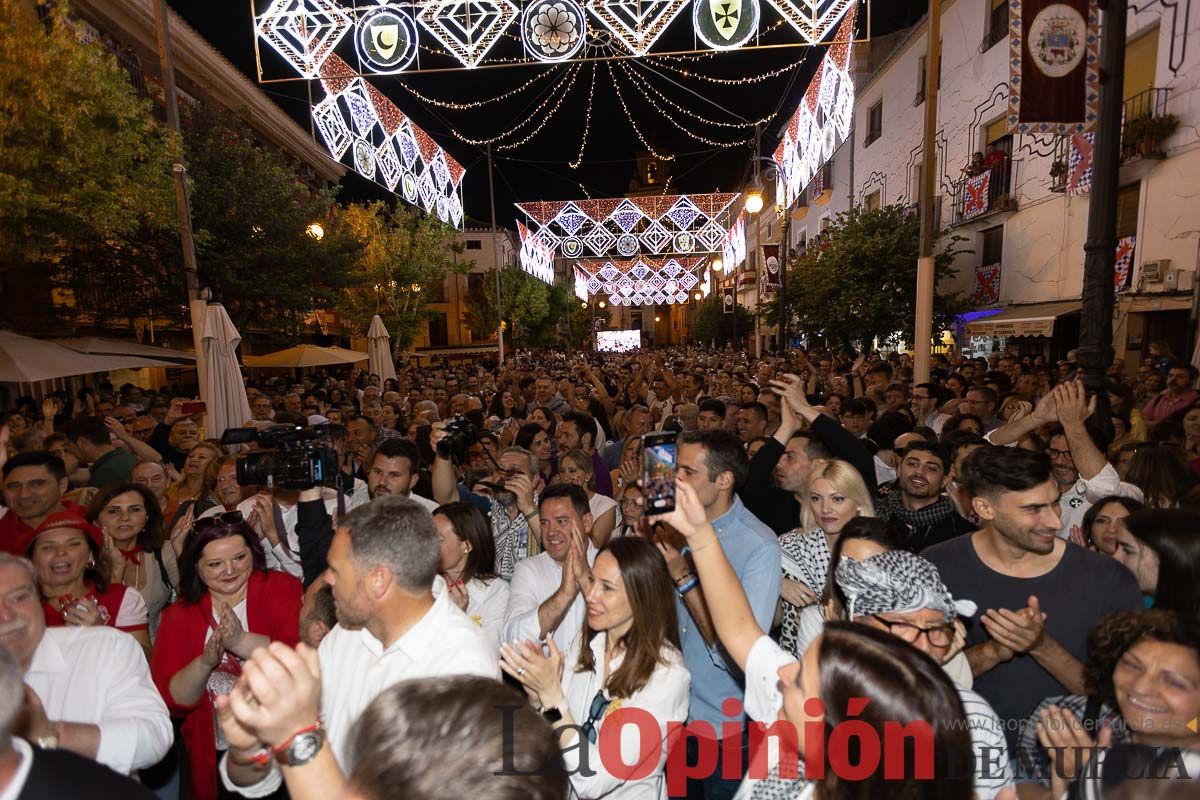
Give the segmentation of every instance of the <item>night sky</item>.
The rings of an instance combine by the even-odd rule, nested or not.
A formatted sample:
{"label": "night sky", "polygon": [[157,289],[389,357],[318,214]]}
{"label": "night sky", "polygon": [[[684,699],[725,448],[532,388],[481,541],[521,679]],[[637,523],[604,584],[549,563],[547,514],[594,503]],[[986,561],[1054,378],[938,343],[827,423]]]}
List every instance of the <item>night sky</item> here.
{"label": "night sky", "polygon": [[[624,195],[632,174],[634,153],[645,149],[630,124],[609,76],[610,67],[638,129],[656,151],[676,156],[670,167],[672,192],[737,191],[750,174],[754,129],[719,127],[698,120],[656,98],[654,91],[701,117],[731,124],[773,116],[762,132],[762,154],[771,155],[781,130],[802,94],[825,49],[788,47],[773,50],[733,51],[694,61],[645,58],[630,62],[590,62],[580,67],[575,82],[549,123],[532,139],[515,150],[496,151],[496,199],[498,223],[510,225],[515,212],[512,202]],[[569,63],[368,78],[467,168],[463,194],[467,214],[478,221],[489,219],[485,149],[456,139],[451,129],[474,141],[493,137],[520,124],[542,100],[552,108],[566,83],[554,84],[573,66]],[[169,0],[171,6],[252,80],[257,80],[250,2],[215,3],[210,0]],[[925,0],[871,0],[871,35],[881,35],[917,21],[924,12]],[[262,86],[269,96],[305,127],[309,127],[307,86],[299,80]],[[478,109],[462,110],[440,108],[417,99],[401,82],[428,98],[463,103],[495,97],[516,88],[543,72],[550,72],[520,94]],[[693,49],[690,6],[671,24],[655,46],[654,51]],[[350,173],[343,182],[344,201],[390,197],[386,189]],[[627,71],[640,75],[651,88],[644,90],[682,126],[712,141],[747,143],[721,149],[685,134],[647,101]],[[681,69],[727,79],[763,74],[802,61],[801,66],[760,82],[730,86],[678,74]],[[593,71],[595,75],[590,131],[582,162],[577,171],[568,165],[579,153]],[[262,61],[266,78],[296,75],[265,46]],[[521,54],[519,42],[501,40],[490,54],[507,58]],[[760,30],[780,19],[763,0]],[[777,30],[773,41],[799,41],[791,29]],[[520,129],[519,139],[534,131],[545,112]],[[422,53],[422,67],[436,66],[436,60]],[[865,32],[864,11],[860,9],[859,37]],[[267,0],[256,0],[260,12],[268,6]],[[323,94],[319,83],[313,88],[318,97]]]}

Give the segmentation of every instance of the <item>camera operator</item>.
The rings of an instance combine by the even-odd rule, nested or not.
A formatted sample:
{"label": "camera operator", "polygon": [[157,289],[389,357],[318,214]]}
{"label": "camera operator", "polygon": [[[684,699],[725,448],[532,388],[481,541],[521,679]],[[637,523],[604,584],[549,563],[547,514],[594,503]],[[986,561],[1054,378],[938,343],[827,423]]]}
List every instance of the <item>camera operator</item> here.
{"label": "camera operator", "polygon": [[460,437],[457,430],[447,428],[447,423],[434,423],[431,439],[436,451],[432,474],[434,500],[441,504],[459,501],[471,502],[488,515],[496,545],[496,573],[506,580],[510,580],[517,562],[540,551],[540,532],[535,484],[538,476],[538,461],[536,456],[521,447],[510,447],[499,452],[498,467],[486,479],[469,487],[459,481],[453,459],[457,457],[460,463],[469,442],[457,454],[449,442]]}

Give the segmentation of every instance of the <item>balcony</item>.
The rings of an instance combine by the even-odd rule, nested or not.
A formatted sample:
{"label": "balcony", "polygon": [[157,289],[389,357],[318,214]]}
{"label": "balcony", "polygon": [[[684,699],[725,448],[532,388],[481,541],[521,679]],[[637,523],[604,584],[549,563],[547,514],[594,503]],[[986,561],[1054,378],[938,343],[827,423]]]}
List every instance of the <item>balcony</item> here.
{"label": "balcony", "polygon": [[1170,89],[1153,87],[1131,97],[1124,103],[1121,154],[1122,164],[1140,158],[1165,159],[1165,142],[1179,126],[1178,118],[1166,111]]}
{"label": "balcony", "polygon": [[954,184],[951,226],[963,226],[973,230],[979,230],[995,225],[1019,209],[1016,199],[1010,192],[1010,188],[1018,183],[1016,176],[1023,163],[1022,159],[1004,159],[1006,160],[977,175],[966,175]]}

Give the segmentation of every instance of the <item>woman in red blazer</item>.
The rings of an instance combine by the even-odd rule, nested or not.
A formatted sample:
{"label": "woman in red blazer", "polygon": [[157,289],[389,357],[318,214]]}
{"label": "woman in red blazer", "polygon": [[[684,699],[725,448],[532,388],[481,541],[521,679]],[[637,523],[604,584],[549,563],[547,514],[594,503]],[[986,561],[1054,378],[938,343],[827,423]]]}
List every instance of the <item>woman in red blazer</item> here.
{"label": "woman in red blazer", "polygon": [[298,620],[302,599],[302,583],[288,574],[266,570],[260,538],[235,510],[209,519],[197,520],[180,556],[180,599],[163,612],[151,660],[152,677],[172,714],[182,719],[182,733],[189,760],[191,800],[216,800],[219,783],[217,768],[220,752],[228,748],[214,723],[214,696],[229,692],[240,675],[242,664],[255,649],[277,640],[294,647],[298,640]]}

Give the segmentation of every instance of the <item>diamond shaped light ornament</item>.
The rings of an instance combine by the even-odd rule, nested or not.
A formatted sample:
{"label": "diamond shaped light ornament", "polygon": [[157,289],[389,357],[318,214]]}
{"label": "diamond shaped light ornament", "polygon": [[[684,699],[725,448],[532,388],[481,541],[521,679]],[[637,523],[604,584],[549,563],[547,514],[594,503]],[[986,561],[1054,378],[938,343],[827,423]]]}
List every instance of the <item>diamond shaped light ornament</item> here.
{"label": "diamond shaped light ornament", "polygon": [[332,0],[274,0],[266,11],[256,19],[256,32],[261,39],[268,44],[306,78],[318,78],[321,65],[354,24],[349,14]]}
{"label": "diamond shaped light ornament", "polygon": [[688,4],[688,0],[588,0],[587,7],[593,16],[598,21],[633,54],[639,56],[644,55],[661,35],[665,29]]}
{"label": "diamond shaped light ornament", "polygon": [[472,68],[478,65],[500,36],[518,15],[518,7],[509,0],[425,0],[420,4],[417,17],[426,30],[445,46],[465,67]]}
{"label": "diamond shaped light ornament", "polygon": [[818,44],[836,26],[849,9],[853,7],[857,0],[768,0],[773,8],[810,44]]}
{"label": "diamond shaped light ornament", "polygon": [[352,134],[335,99],[329,96],[313,108],[313,116],[315,124],[330,153],[335,160],[339,160],[343,157],[353,138]]}

